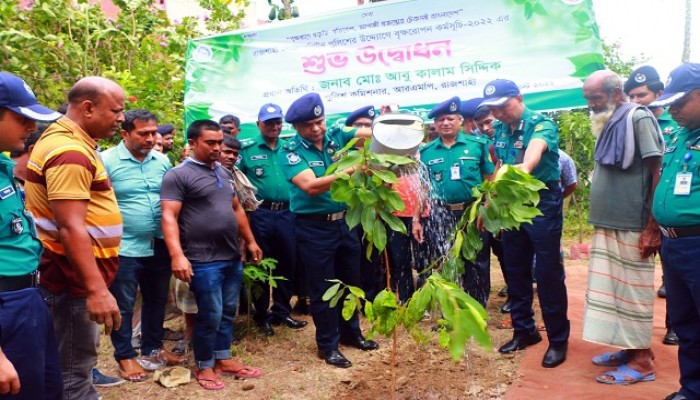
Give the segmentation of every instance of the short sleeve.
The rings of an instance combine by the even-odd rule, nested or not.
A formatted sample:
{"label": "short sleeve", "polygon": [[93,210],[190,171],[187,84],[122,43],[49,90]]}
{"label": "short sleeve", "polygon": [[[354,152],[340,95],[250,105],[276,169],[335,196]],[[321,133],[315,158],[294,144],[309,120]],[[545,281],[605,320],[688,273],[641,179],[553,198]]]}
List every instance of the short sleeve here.
{"label": "short sleeve", "polygon": [[663,155],[664,146],[662,136],[653,115],[646,110],[638,109],[633,116],[635,136],[641,157],[644,158],[659,156]]}
{"label": "short sleeve", "polygon": [[558,129],[554,122],[550,120],[545,119],[537,123],[533,129],[533,133],[531,137],[531,140],[536,138],[544,140],[547,144],[548,151],[558,152]]}
{"label": "short sleeve", "polygon": [[46,181],[47,194],[49,200],[89,200],[91,197],[91,189],[93,185],[96,169],[89,157],[80,151],[74,150],[69,150],[61,153],[47,160],[44,166],[44,174]]}
{"label": "short sleeve", "polygon": [[483,174],[493,174],[495,166],[490,154],[489,143],[481,143],[481,147],[482,147],[481,151],[482,155],[481,166],[481,170]]}
{"label": "short sleeve", "polygon": [[301,162],[303,161],[301,157],[298,152],[296,152],[294,148],[289,150],[285,149],[281,149],[278,153],[280,165],[284,174],[286,179],[290,181],[297,175],[303,171],[309,168],[307,163]]}
{"label": "short sleeve", "polygon": [[172,169],[165,173],[161,186],[160,197],[161,201],[175,201],[184,202],[185,198],[185,189],[184,185],[181,181],[177,173],[177,169]]}

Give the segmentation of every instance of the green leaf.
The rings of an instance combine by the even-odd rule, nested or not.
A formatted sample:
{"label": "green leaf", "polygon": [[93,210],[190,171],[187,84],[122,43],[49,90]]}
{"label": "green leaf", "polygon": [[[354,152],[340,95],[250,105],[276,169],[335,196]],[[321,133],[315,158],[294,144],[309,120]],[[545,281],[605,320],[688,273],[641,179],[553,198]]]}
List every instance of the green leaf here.
{"label": "green leaf", "polygon": [[361,217],[361,221],[362,227],[365,232],[371,234],[373,237],[373,232],[376,221],[376,212],[374,207],[367,206],[363,209]]}
{"label": "green leaf", "polygon": [[327,289],[322,298],[323,301],[328,301],[337,294],[339,289],[340,289],[341,283],[336,283]]}
{"label": "green leaf", "polygon": [[387,239],[386,230],[384,224],[380,223],[375,223],[373,231],[373,238],[374,244],[378,251],[382,251],[386,248]]}
{"label": "green leaf", "polygon": [[342,311],[342,316],[346,321],[350,320],[353,316],[355,312],[357,304],[354,298],[355,297],[350,295],[345,299]]}
{"label": "green leaf", "polygon": [[365,206],[370,206],[375,204],[378,200],[378,196],[373,192],[367,189],[363,188],[358,188],[356,193],[362,202]]}
{"label": "green leaf", "polygon": [[373,322],[375,319],[374,311],[372,303],[368,301],[367,300],[364,304],[364,311],[365,317],[368,321]]}
{"label": "green leaf", "polygon": [[398,179],[394,173],[388,170],[377,170],[373,169],[372,171],[373,175],[379,178],[384,182],[389,183],[397,183]]}
{"label": "green leaf", "polygon": [[356,207],[352,207],[348,209],[346,216],[346,222],[349,228],[352,229],[360,223],[362,215],[364,208],[362,205],[357,205]]}
{"label": "green leaf", "polygon": [[329,303],[329,307],[332,308],[334,308],[343,296],[345,292],[345,290],[344,289],[336,292],[334,296],[331,299]]}
{"label": "green leaf", "polygon": [[349,291],[355,296],[358,298],[364,299],[365,297],[365,293],[361,288],[354,286],[348,286]]}
{"label": "green leaf", "polygon": [[363,160],[361,152],[356,151],[352,151],[335,163],[337,170],[344,170],[359,165]]}
{"label": "green leaf", "polygon": [[388,225],[391,230],[407,235],[407,231],[406,226],[399,218],[383,209],[379,209],[379,214],[382,220]]}

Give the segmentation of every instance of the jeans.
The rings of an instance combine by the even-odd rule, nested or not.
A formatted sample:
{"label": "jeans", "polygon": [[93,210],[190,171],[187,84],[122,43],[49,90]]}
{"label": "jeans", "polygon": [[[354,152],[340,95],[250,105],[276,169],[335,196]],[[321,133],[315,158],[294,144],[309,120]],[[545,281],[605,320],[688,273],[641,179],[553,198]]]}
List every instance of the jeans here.
{"label": "jeans", "polygon": [[21,290],[4,292],[0,293],[0,347],[17,372],[20,380],[21,388],[17,395],[0,395],[0,399],[34,400],[38,399],[49,400],[61,400],[63,392],[58,348],[54,332],[52,319],[40,292],[32,287]]}
{"label": "jeans", "polygon": [[213,368],[216,360],[223,360],[231,358],[230,348],[233,337],[234,317],[239,299],[243,270],[241,260],[232,260],[230,261],[218,261],[203,263],[191,263],[194,274],[190,283],[190,289],[194,294],[198,309],[195,319],[192,342],[197,369],[204,369]]}
{"label": "jeans", "polygon": [[154,246],[154,255],[149,257],[119,257],[119,269],[110,289],[118,304],[122,318],[122,323],[120,329],[111,333],[111,338],[114,348],[114,356],[117,361],[134,358],[138,355],[136,351],[131,345],[133,312],[138,288],[140,287],[142,298],[141,322],[142,340],[141,353],[146,356],[154,350],[162,348],[163,325],[171,275],[170,258],[166,247],[162,239],[155,239]]}
{"label": "jeans", "polygon": [[58,294],[54,294],[40,287],[53,318],[56,336],[58,343],[63,383],[63,400],[96,400],[100,397],[92,383],[92,370],[97,362],[97,345],[99,338],[98,324],[90,319],[87,310],[85,298],[70,298],[67,289]]}

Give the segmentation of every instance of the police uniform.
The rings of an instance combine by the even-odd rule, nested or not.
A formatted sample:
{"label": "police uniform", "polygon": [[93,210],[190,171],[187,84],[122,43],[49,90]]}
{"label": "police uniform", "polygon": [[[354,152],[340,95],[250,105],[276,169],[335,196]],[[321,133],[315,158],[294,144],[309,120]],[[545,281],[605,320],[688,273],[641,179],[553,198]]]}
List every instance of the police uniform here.
{"label": "police uniform", "polygon": [[[676,131],[666,150],[662,163],[660,178],[654,194],[652,212],[663,233],[661,251],[667,296],[667,312],[671,323],[679,339],[678,359],[679,363],[681,388],[677,396],[669,396],[668,399],[700,399],[700,286],[700,269],[697,264],[700,257],[700,186],[700,128],[692,131],[684,127]],[[672,71],[665,94],[658,98],[652,105],[667,106],[685,97],[689,91],[700,88],[700,63],[686,63]]]}
{"label": "police uniform", "polygon": [[[270,298],[269,293],[270,287],[266,286],[262,295],[255,299],[256,312],[254,318],[258,324],[269,323],[280,323],[286,320],[290,327],[300,328],[305,325],[305,321],[289,321],[291,307],[290,303],[296,276],[296,243],[292,213],[289,208],[290,186],[282,171],[278,154],[283,142],[280,138],[272,149],[261,135],[244,143],[240,152],[238,167],[257,189],[257,197],[263,200],[254,211],[248,213],[251,229],[264,254],[278,261],[274,275],[284,276],[287,280],[278,280],[272,292],[273,303],[269,315],[268,310]],[[262,106],[258,120],[263,121],[283,117],[281,109],[277,105],[267,104]]]}
{"label": "police uniform", "polygon": [[551,119],[525,108],[517,128],[511,134],[509,125],[504,123],[497,127],[494,134],[494,146],[496,155],[503,164],[517,165],[523,162],[525,152],[531,140],[535,138],[543,140],[547,143],[547,150],[542,155],[540,161],[530,174],[546,184],[547,188],[540,191],[540,201],[537,208],[544,214],[535,218],[531,224],[522,224],[519,230],[503,231],[502,236],[504,251],[504,268],[509,297],[512,302],[511,313],[515,335],[533,332],[535,328],[532,306],[533,297],[532,274],[532,259],[536,256],[535,274],[541,308],[550,344],[555,346],[566,343],[569,337],[570,325],[567,315],[567,296],[563,266],[560,262],[560,246],[563,220],[562,213],[562,190],[559,184],[560,174],[558,164],[558,128]]}
{"label": "police uniform", "polygon": [[663,113],[657,117],[657,121],[659,125],[661,132],[663,136],[666,147],[670,146],[672,141],[674,132],[678,129],[678,124],[672,118],[667,109],[665,109]]}
{"label": "police uniform", "polygon": [[[292,183],[290,195],[290,208],[295,217],[295,229],[298,246],[298,260],[306,275],[311,302],[310,309],[316,329],[316,340],[320,356],[330,363],[326,355],[337,351],[339,341],[355,342],[362,339],[357,312],[347,321],[341,317],[342,301],[334,308],[330,308],[328,302],[322,300],[322,296],[331,285],[328,279],[338,279],[349,285],[359,286],[360,282],[360,243],[355,230],[350,230],[345,220],[347,205],[331,200],[330,190],[316,195],[309,195],[296,185]],[[280,165],[286,178],[290,181],[301,172],[310,169],[316,177],[323,177],[334,160],[335,153],[355,136],[356,129],[332,127],[326,131],[320,151],[315,145],[298,134],[292,136],[279,152]],[[286,121],[293,124],[324,116],[323,105],[319,96],[313,92],[296,100],[287,111]]]}

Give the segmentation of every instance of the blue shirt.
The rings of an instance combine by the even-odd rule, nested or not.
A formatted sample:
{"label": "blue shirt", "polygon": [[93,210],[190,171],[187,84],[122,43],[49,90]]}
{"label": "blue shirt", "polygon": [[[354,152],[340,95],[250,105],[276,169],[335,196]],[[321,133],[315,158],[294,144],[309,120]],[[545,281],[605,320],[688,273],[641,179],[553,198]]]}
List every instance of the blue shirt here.
{"label": "blue shirt", "polygon": [[123,220],[123,234],[119,252],[119,256],[136,257],[145,257],[153,255],[153,238],[162,238],[160,194],[161,184],[164,175],[172,166],[167,156],[152,149],[141,163],[131,154],[122,141],[116,146],[101,153],[104,165],[112,183]]}

